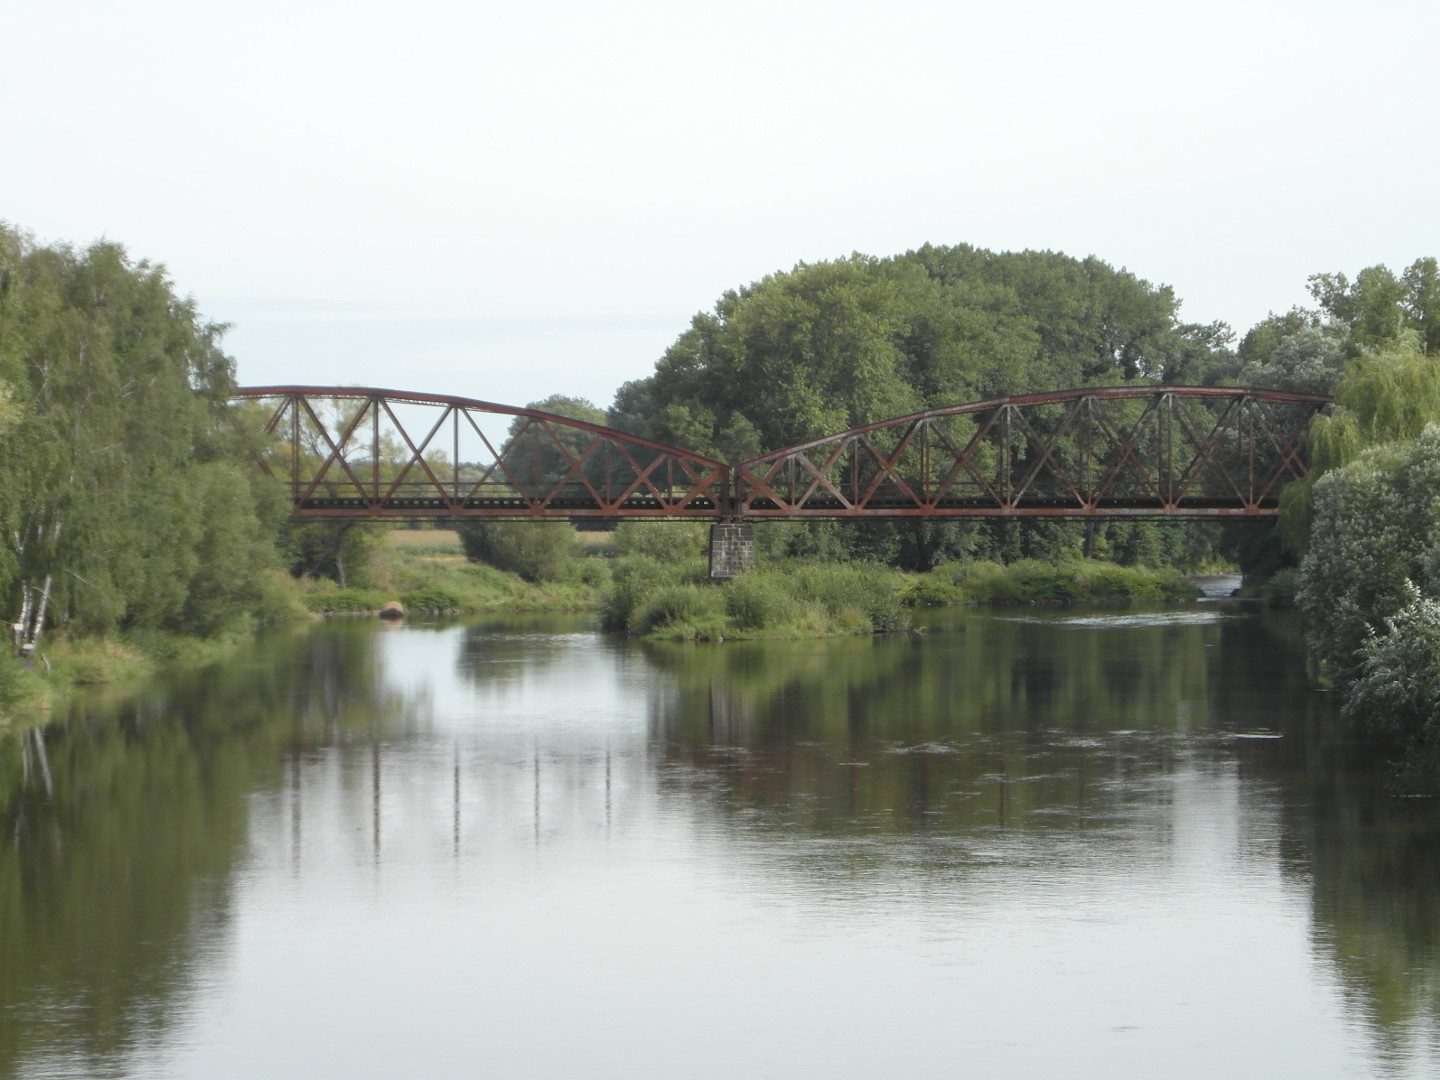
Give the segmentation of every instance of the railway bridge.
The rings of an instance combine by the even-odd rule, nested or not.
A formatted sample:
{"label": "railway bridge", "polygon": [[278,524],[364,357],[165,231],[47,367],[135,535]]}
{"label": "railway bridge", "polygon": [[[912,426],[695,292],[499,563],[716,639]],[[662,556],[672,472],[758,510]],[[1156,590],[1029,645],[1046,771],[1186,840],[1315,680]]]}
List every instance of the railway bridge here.
{"label": "railway bridge", "polygon": [[1307,475],[1303,438],[1312,418],[1330,403],[1325,397],[1251,388],[1140,385],[1063,390],[998,398],[920,412],[844,431],[734,464],[568,417],[461,397],[356,387],[273,386],[240,388],[234,396],[254,412],[265,437],[256,451],[260,468],[288,487],[293,517],[381,520],[446,519],[702,519],[712,522],[711,576],[729,576],[746,560],[750,524],[765,519],[1043,517],[1126,518],[1213,518],[1274,516],[1283,484]]}

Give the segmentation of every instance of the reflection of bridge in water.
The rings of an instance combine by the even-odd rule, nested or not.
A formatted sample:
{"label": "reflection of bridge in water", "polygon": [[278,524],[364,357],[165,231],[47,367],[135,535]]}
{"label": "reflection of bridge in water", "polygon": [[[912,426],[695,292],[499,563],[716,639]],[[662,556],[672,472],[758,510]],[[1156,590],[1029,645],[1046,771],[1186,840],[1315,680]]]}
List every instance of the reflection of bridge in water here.
{"label": "reflection of bridge in water", "polygon": [[1302,438],[1310,422],[1330,401],[1325,397],[1244,388],[1147,386],[1066,390],[1001,398],[916,413],[839,433],[733,465],[617,430],[539,411],[458,397],[362,388],[284,386],[243,388],[235,396],[261,410],[267,440],[258,454],[262,468],[288,486],[293,517],[381,520],[434,519],[707,519],[717,524],[717,544],[742,543],[746,523],[764,519],[1044,517],[1129,518],[1219,518],[1275,515],[1282,485],[1307,474]]}

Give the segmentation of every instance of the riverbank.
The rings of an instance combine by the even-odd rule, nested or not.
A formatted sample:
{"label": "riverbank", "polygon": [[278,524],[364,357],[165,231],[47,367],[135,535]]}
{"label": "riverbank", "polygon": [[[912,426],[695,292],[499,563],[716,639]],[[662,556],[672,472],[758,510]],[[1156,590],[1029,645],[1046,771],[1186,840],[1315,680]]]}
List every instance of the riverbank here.
{"label": "riverbank", "polygon": [[671,563],[640,557],[617,560],[612,584],[602,603],[602,623],[609,629],[660,640],[716,641],[734,639],[824,637],[893,632],[910,628],[908,608],[944,605],[1008,606],[1027,605],[1113,604],[1141,601],[1181,602],[1199,599],[1200,590],[1177,570],[1078,560],[1054,565],[1028,559],[1009,565],[980,561],[948,564],[920,576],[866,563],[777,562],[715,587],[708,583],[704,561]]}
{"label": "riverbank", "polygon": [[103,637],[71,638],[62,631],[47,634],[31,657],[0,657],[0,728],[43,719],[57,702],[81,687],[133,683],[164,673],[218,661],[266,627],[334,614],[376,614],[388,602],[399,601],[409,613],[474,614],[493,612],[597,611],[603,584],[609,581],[604,559],[583,560],[595,566],[569,582],[530,583],[515,574],[466,561],[455,533],[438,530],[396,530],[375,550],[363,572],[364,587],[344,589],[325,579],[295,579],[278,570],[269,575],[253,612],[245,622],[208,638],[156,631],[122,632]]}
{"label": "riverbank", "polygon": [[1053,605],[1192,600],[1200,593],[1179,571],[1078,560],[1057,565],[1027,560],[1008,565],[980,561],[948,564],[919,576],[868,563],[773,562],[720,586],[710,584],[704,556],[673,557],[633,552],[617,555],[606,534],[594,534],[569,580],[529,583],[516,574],[466,560],[456,533],[442,530],[397,530],[370,556],[361,587],[343,588],[330,581],[273,575],[257,613],[247,625],[207,639],[154,632],[121,634],[97,640],[49,636],[33,657],[0,661],[0,726],[45,713],[56,701],[81,686],[119,684],[217,660],[265,626],[336,614],[373,615],[395,601],[408,613],[463,615],[494,612],[597,611],[604,629],[656,640],[705,641],[839,637],[903,631],[910,627],[910,608],[941,605]]}
{"label": "riverbank", "polygon": [[395,530],[371,555],[360,587],[344,588],[327,579],[308,579],[298,583],[298,600],[308,612],[319,615],[378,612],[387,602],[399,602],[406,612],[438,614],[476,614],[492,612],[580,611],[599,609],[600,592],[609,580],[607,561],[599,558],[577,559],[577,573],[570,580],[533,582],[524,580],[518,574],[467,560],[456,532],[448,530]]}

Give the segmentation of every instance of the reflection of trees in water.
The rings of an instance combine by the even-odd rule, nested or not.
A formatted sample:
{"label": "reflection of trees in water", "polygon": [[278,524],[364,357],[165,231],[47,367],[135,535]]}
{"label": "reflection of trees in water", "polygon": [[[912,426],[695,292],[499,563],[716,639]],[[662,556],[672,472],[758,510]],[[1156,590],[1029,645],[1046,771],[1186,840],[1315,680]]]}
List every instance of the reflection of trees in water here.
{"label": "reflection of trees in water", "polygon": [[1314,915],[1313,946],[1318,958],[1338,977],[1354,1010],[1370,1027],[1381,1060],[1405,1062],[1418,1047],[1426,1047],[1432,1058],[1440,1054],[1440,808],[1433,799],[1401,799],[1384,793],[1385,764],[1365,749],[1341,742],[1312,753],[1306,767],[1293,773],[1292,818],[1286,824],[1307,874]]}
{"label": "reflection of trees in water", "polygon": [[1076,830],[1139,854],[1148,828],[1162,844],[1180,779],[1199,797],[1228,783],[1239,797],[1237,854],[1280,869],[1311,893],[1316,955],[1338,976],[1356,1012],[1369,1025],[1382,1062],[1412,1063],[1416,1046],[1440,1054],[1440,803],[1384,795],[1383,766],[1349,738],[1328,694],[1317,692],[1306,675],[1304,643],[1292,618],[1264,614],[1210,625],[1177,625],[1136,633],[992,620],[952,633],[812,645],[766,644],[653,651],[670,682],[652,701],[654,744],[668,748],[664,786],[737,836],[775,839],[775,873],[831,880],[858,874],[881,885],[903,879],[921,889],[984,865],[988,858],[1077,857]]}
{"label": "reflection of trees in water", "polygon": [[160,681],[115,704],[75,702],[52,725],[0,738],[0,1003],[0,1075],[12,1075],[25,1059],[71,1058],[77,1071],[98,1075],[120,1070],[131,1053],[180,1017],[206,955],[221,947],[228,929],[228,889],[248,836],[248,800],[256,788],[275,783],[283,747],[311,748],[345,741],[349,729],[382,730],[397,720],[398,701],[375,702],[374,636],[325,626],[312,634],[272,636],[249,655],[212,669]]}
{"label": "reflection of trees in water", "polygon": [[[1353,1010],[1369,1025],[1381,1061],[1405,1062],[1416,1045],[1440,1046],[1440,804],[1431,799],[1399,799],[1384,794],[1384,761],[1352,736],[1332,697],[1310,686],[1300,662],[1277,662],[1273,646],[1249,635],[1222,643],[1221,667],[1232,676],[1217,684],[1221,710],[1285,709],[1285,739],[1254,746],[1253,770],[1284,785],[1282,867],[1311,894],[1315,955],[1339,978]],[[1296,620],[1270,618],[1252,623],[1297,660],[1305,655]]]}
{"label": "reflection of trees in water", "polygon": [[555,675],[574,654],[574,635],[592,631],[594,616],[561,613],[552,615],[493,615],[466,622],[456,660],[457,671],[464,679],[476,683],[510,682],[539,675]]}
{"label": "reflection of trees in water", "polygon": [[655,661],[671,673],[670,687],[652,702],[652,725],[668,747],[669,759],[697,770],[730,810],[766,809],[764,820],[832,832],[964,829],[1032,821],[1061,807],[1074,811],[1048,820],[1104,822],[1108,803],[1124,798],[1136,779],[1174,769],[1176,756],[1224,758],[1222,743],[1199,744],[1183,730],[1187,723],[1207,723],[1211,661],[1205,647],[1222,637],[1220,623],[1133,630],[1083,629],[1040,620],[971,619],[927,636],[901,635],[822,643],[750,643],[718,649],[655,650]]}

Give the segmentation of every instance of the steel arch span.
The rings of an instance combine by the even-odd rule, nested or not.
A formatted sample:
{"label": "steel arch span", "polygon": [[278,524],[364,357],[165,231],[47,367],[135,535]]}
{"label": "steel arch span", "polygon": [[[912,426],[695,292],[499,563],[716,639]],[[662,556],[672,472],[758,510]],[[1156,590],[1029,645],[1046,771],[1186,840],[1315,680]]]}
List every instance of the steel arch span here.
{"label": "steel arch span", "polygon": [[1196,517],[1267,516],[1277,514],[1280,487],[1307,474],[1302,438],[1313,417],[1330,403],[1326,397],[1247,388],[1131,386],[1075,389],[1008,397],[932,410],[861,427],[752,459],[735,467],[736,513],[742,519],[900,517]]}
{"label": "steel arch span", "polygon": [[233,396],[260,414],[255,419],[264,434],[256,456],[263,471],[288,485],[293,517],[389,520],[423,518],[715,518],[725,516],[730,505],[730,469],[724,463],[605,427],[543,412],[460,397],[354,387],[271,386],[239,388]]}

